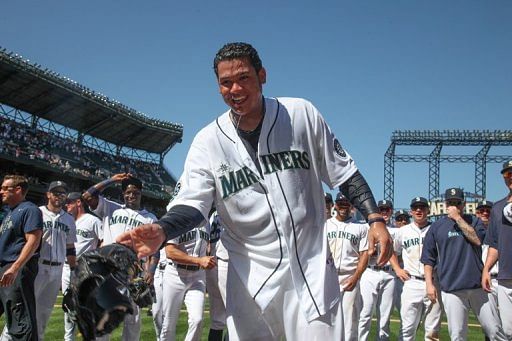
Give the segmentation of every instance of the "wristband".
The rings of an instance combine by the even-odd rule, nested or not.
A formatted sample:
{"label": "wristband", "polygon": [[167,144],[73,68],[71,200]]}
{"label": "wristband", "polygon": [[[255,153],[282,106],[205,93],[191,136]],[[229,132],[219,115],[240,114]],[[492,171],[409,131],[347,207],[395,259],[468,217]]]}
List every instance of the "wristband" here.
{"label": "wristband", "polygon": [[382,217],[379,217],[375,218],[369,219],[367,223],[371,226],[373,224],[377,222],[380,222],[384,224],[385,226],[386,222],[385,219]]}

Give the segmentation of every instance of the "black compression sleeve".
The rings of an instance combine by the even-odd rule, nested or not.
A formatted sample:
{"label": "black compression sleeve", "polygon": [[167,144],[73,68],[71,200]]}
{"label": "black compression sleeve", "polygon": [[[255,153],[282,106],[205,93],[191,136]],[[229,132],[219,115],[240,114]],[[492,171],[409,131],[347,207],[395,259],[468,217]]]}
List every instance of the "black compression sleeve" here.
{"label": "black compression sleeve", "polygon": [[198,226],[205,221],[205,219],[199,210],[195,209],[194,207],[183,205],[176,205],[171,208],[156,224],[160,225],[166,235],[166,241],[175,238],[188,231]]}
{"label": "black compression sleeve", "polygon": [[368,220],[368,215],[375,213],[379,213],[374,197],[366,181],[360,172],[357,171],[348,179],[339,188],[343,195],[347,197],[355,208],[359,210],[366,220]]}

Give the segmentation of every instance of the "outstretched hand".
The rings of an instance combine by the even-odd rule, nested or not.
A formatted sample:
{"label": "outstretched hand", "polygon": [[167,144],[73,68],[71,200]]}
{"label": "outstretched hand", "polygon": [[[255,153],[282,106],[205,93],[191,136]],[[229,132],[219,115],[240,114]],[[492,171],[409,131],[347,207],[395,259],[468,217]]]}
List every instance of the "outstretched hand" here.
{"label": "outstretched hand", "polygon": [[141,225],[134,229],[126,232],[120,235],[116,238],[116,242],[131,248],[137,253],[138,258],[142,258],[153,254],[159,250],[165,241],[166,237],[164,232],[160,225],[156,224],[144,224],[146,225]]}

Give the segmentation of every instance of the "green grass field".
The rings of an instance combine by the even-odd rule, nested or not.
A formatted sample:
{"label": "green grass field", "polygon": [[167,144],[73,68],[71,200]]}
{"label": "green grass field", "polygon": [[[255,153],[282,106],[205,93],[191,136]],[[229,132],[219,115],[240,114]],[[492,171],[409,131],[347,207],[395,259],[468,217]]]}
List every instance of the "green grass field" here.
{"label": "green grass field", "polygon": [[[62,296],[59,296],[54,310],[45,333],[45,341],[59,340],[63,340],[64,329],[63,316],[63,312],[60,306],[62,298]],[[154,329],[151,317],[147,315],[147,309],[143,309],[141,340],[146,341],[156,340]],[[484,336],[478,322],[472,313],[470,314],[469,323],[468,340],[483,340]],[[183,307],[177,327],[177,340],[183,340],[186,334],[187,328],[187,317]],[[391,336],[390,340],[397,340],[400,326],[399,317],[398,313],[395,311],[392,316],[391,323]],[[202,340],[207,340],[207,336],[209,327],[209,317],[208,300],[206,300],[206,304],[203,325]],[[449,340],[448,332],[444,317],[440,338],[442,340]],[[121,340],[121,328],[117,328],[110,340]],[[375,340],[375,320],[372,324],[372,330],[370,336],[370,340]],[[416,339],[423,340],[423,327],[421,324]],[[4,322],[3,316],[0,320],[0,327],[3,328]],[[81,341],[81,336],[76,339]]]}

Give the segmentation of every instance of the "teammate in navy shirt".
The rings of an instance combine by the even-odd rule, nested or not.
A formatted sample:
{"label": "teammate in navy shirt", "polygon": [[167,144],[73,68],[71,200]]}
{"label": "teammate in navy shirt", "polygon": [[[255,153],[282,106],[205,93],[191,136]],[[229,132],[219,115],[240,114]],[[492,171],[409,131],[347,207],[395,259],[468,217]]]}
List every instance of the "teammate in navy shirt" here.
{"label": "teammate in navy shirt", "polygon": [[425,278],[427,286],[427,294],[434,303],[437,299],[437,295],[433,279],[433,269],[437,267],[443,305],[447,316],[449,333],[452,340],[467,340],[467,320],[469,307],[471,308],[479,320],[484,331],[492,340],[506,340],[505,336],[501,328],[498,314],[489,301],[487,294],[481,287],[482,251],[481,247],[485,232],[484,226],[481,220],[470,215],[462,214],[465,205],[464,194],[460,188],[449,188],[445,193],[447,215],[433,223],[426,235],[422,252],[421,261],[425,266]]}
{"label": "teammate in navy shirt", "polygon": [[489,245],[489,249],[482,274],[482,287],[489,292],[491,291],[491,281],[490,270],[497,261],[499,261],[498,280],[498,305],[504,331],[508,338],[512,340],[512,318],[510,317],[512,313],[512,223],[505,219],[503,209],[510,201],[512,197],[512,159],[503,164],[502,174],[506,185],[509,191],[506,197],[500,200],[493,205],[491,212],[488,232],[486,236],[485,243]]}
{"label": "teammate in navy shirt", "polygon": [[[4,332],[10,335],[1,335],[14,340],[37,340],[37,329],[35,309],[34,282],[38,269],[38,253],[42,232],[42,217],[41,212],[37,206],[30,202],[24,201],[28,188],[28,182],[26,178],[18,175],[6,175],[3,180],[0,192],[3,204],[7,204],[10,210],[5,217],[0,228],[0,314],[6,313],[6,328]],[[21,306],[17,314],[13,307]]]}

